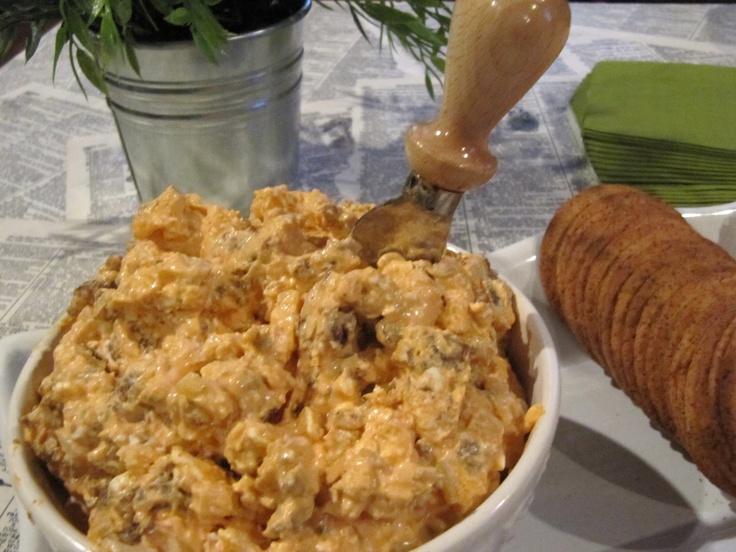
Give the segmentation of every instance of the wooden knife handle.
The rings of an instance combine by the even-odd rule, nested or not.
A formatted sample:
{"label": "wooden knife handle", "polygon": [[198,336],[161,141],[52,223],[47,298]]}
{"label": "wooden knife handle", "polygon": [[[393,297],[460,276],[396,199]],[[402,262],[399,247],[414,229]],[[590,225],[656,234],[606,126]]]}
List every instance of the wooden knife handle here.
{"label": "wooden knife handle", "polygon": [[567,0],[456,0],[451,22],[446,61],[444,95],[438,116],[432,122],[415,124],[408,129],[405,145],[407,158],[412,169],[426,180],[443,189],[462,192],[478,187],[490,180],[498,164],[488,147],[490,133],[502,118],[528,91],[559,55],[568,37],[570,24],[570,12]]}

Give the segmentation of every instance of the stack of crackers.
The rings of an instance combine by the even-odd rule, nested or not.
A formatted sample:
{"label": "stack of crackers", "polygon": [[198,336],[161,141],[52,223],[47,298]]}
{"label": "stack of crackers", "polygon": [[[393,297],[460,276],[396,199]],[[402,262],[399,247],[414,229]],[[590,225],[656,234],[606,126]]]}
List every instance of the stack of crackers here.
{"label": "stack of crackers", "polygon": [[637,189],[621,185],[600,185],[585,190],[565,203],[554,216],[542,240],[539,275],[549,301],[584,348],[604,368],[614,381],[661,429],[684,448],[703,473],[722,490],[736,497],[736,261],[721,247],[698,234],[671,206]]}

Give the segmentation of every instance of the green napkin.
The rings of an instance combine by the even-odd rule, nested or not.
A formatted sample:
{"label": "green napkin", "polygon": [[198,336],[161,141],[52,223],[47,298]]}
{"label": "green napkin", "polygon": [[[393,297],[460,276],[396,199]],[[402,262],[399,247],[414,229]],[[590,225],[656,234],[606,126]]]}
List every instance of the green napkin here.
{"label": "green napkin", "polygon": [[582,82],[571,99],[570,104],[580,127],[587,154],[601,181],[637,185],[675,205],[689,205],[723,203],[736,200],[736,68],[719,66],[670,63],[620,61],[599,62]]}

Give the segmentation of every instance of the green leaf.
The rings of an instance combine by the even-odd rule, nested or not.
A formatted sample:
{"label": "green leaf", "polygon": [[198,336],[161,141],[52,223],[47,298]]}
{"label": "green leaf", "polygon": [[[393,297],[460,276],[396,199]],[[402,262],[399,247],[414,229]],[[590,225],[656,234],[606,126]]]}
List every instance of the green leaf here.
{"label": "green leaf", "polygon": [[439,47],[443,46],[445,43],[439,34],[429,29],[419,20],[410,21],[407,26],[408,30],[414,35],[424,41],[429,45],[433,45]]}
{"label": "green leaf", "polygon": [[191,32],[195,43],[209,60],[216,63],[218,62],[219,55],[226,43],[228,34],[227,32],[217,20],[208,6],[200,0],[184,0],[185,7],[189,9],[192,17]]}
{"label": "green leaf", "polygon": [[83,48],[89,51],[93,51],[94,49],[93,41],[91,33],[87,25],[81,17],[79,12],[74,10],[65,11],[65,21],[68,27],[69,34],[79,41]]}
{"label": "green leaf", "polygon": [[121,27],[125,27],[131,20],[133,13],[133,9],[131,0],[110,0],[110,8],[114,15],[116,21]]}
{"label": "green leaf", "polygon": [[25,52],[25,59],[29,60],[35,53],[46,28],[47,22],[44,20],[35,21],[30,23],[30,33],[26,43]]}
{"label": "green leaf", "polygon": [[[364,22],[371,23],[379,28],[379,47],[386,43],[392,51],[400,46],[425,67],[425,81],[429,95],[434,98],[434,81],[442,85],[442,74],[444,70],[444,59],[452,11],[452,2],[446,3],[441,0],[333,0],[335,4],[349,11],[354,22],[365,39],[371,40],[363,27]],[[316,0],[319,4],[328,0]]]}
{"label": "green leaf", "polygon": [[413,16],[410,14],[389,6],[380,3],[372,2],[366,2],[363,6],[363,11],[370,17],[387,25],[392,24],[407,24],[413,20]]}
{"label": "green leaf", "polygon": [[102,70],[92,57],[82,49],[76,48],[76,60],[78,65],[87,79],[97,88],[104,93],[107,94],[107,89]]}
{"label": "green leaf", "polygon": [[57,31],[55,38],[55,45],[53,61],[52,72],[52,81],[55,77],[56,69],[62,52],[65,46],[69,40],[69,35],[67,31],[67,27],[65,23],[62,23]]}
{"label": "green leaf", "polygon": [[185,7],[181,7],[174,10],[165,17],[165,20],[169,23],[174,25],[183,26],[191,25],[193,20],[192,15],[189,9]]}
{"label": "green leaf", "polygon": [[0,58],[4,57],[9,51],[14,42],[15,38],[15,32],[11,29],[2,29],[0,32]]}
{"label": "green leaf", "polygon": [[70,41],[69,48],[68,48],[70,63],[75,79],[86,99],[87,97],[86,90],[83,83],[77,70],[77,63],[73,54],[75,47],[73,41]]}
{"label": "green leaf", "polygon": [[90,12],[90,19],[93,20],[101,16],[101,15],[107,6],[106,0],[94,0],[91,7]]}
{"label": "green leaf", "polygon": [[214,63],[218,63],[218,51],[213,49],[210,43],[199,33],[193,30],[192,35],[195,44],[198,48],[205,56],[209,60]]}
{"label": "green leaf", "polygon": [[360,20],[360,15],[359,11],[350,6],[350,13],[355,24],[361,34],[366,41],[370,41],[370,39],[362,24]]}
{"label": "green leaf", "polygon": [[[169,0],[150,0],[150,4],[154,7],[154,9],[164,16],[168,14],[172,10],[175,3]],[[181,1],[176,3],[181,4]]]}
{"label": "green leaf", "polygon": [[110,61],[118,55],[122,48],[120,35],[111,13],[107,12],[102,16],[99,36],[101,49],[100,50],[100,63],[104,69],[109,65]]}
{"label": "green leaf", "polygon": [[127,61],[130,66],[135,72],[136,74],[140,76],[140,68],[137,57],[134,47],[134,42],[132,38],[127,38],[124,42],[125,53]]}
{"label": "green leaf", "polygon": [[434,100],[435,98],[434,90],[432,81],[429,72],[425,72],[425,86],[431,99]]}

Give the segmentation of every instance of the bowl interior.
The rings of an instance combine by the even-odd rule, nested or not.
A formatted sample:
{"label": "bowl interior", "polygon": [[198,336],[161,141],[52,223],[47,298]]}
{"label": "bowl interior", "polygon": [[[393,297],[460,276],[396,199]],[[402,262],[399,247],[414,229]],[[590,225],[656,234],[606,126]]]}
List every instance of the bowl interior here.
{"label": "bowl interior", "polygon": [[[517,321],[512,331],[509,351],[514,369],[526,391],[530,404],[540,403],[545,411],[531,432],[524,451],[517,464],[493,494],[465,519],[420,548],[421,552],[472,550],[495,550],[511,537],[511,527],[526,510],[546,464],[559,417],[560,387],[557,358],[551,336],[540,314],[526,296],[512,286],[516,299]],[[9,458],[9,466],[16,493],[31,520],[57,552],[85,552],[91,550],[91,544],[85,535],[85,519],[69,507],[64,489],[48,472],[27,446],[23,445],[19,419],[37,403],[36,389],[52,367],[52,351],[64,329],[56,325],[33,350],[18,379],[11,398],[7,430],[8,440],[13,443]]]}

